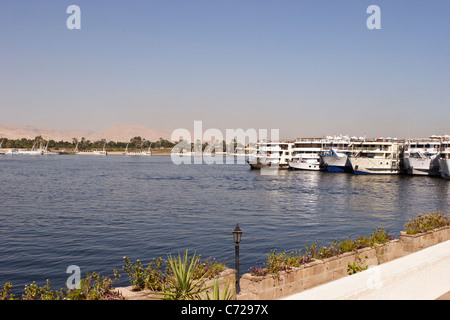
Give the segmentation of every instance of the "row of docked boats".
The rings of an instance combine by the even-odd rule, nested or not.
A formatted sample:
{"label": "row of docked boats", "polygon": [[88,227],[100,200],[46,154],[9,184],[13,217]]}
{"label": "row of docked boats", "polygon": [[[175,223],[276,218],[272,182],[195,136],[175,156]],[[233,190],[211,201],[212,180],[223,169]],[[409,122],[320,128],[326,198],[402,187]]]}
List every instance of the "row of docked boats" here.
{"label": "row of docked boats", "polygon": [[[35,142],[32,148],[28,150],[24,149],[9,149],[5,152],[1,147],[3,140],[0,144],[0,155],[40,155],[63,154],[67,154],[67,152],[60,152],[56,153],[48,150],[48,143],[44,148],[41,143],[38,149]],[[78,150],[78,142],[74,150],[74,154],[79,155],[96,155],[105,156],[109,153],[105,150],[106,144],[105,144],[102,150]],[[151,147],[148,148],[148,150],[138,151],[128,151],[128,143],[125,150],[123,154],[132,156],[139,155],[148,156],[152,155]]]}
{"label": "row of docked boats", "polygon": [[318,170],[334,172],[348,172],[358,174],[402,174],[440,176],[449,180],[450,136],[434,136],[424,139],[407,139],[400,141],[394,138],[382,138],[372,139],[342,136],[329,137],[323,138],[298,139],[290,142],[258,142],[255,152],[249,155],[248,162],[253,169],[268,167],[275,167],[281,169],[306,170]]}
{"label": "row of docked boats", "polygon": [[[105,148],[106,146],[106,142],[104,145],[102,150],[94,150],[82,151],[78,151],[78,142],[74,150],[75,154],[82,155],[102,155],[106,156],[108,154]],[[129,151],[128,149],[129,143],[127,143],[125,151],[122,155],[135,156],[151,156],[152,154],[151,147],[151,143],[148,149],[149,150],[137,151]]]}

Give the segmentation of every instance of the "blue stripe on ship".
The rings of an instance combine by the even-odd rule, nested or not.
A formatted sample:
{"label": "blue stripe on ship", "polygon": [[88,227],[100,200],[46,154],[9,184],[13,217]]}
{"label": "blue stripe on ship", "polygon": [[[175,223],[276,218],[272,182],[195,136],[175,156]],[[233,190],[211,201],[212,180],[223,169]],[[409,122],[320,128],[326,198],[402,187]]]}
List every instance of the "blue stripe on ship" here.
{"label": "blue stripe on ship", "polygon": [[340,166],[338,166],[328,165],[327,167],[327,171],[332,172],[345,172],[344,167]]}
{"label": "blue stripe on ship", "polygon": [[327,171],[332,172],[342,172],[351,173],[353,172],[352,167],[347,166],[343,166],[327,165]]}
{"label": "blue stripe on ship", "polygon": [[353,171],[355,175],[356,174],[362,174],[360,175],[365,174],[373,174],[373,173],[361,171]]}

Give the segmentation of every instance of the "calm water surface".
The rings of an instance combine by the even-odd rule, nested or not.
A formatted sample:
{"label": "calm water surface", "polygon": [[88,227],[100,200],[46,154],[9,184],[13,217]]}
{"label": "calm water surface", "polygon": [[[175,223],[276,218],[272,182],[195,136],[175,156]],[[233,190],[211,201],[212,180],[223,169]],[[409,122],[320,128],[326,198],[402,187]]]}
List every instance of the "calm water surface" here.
{"label": "calm water surface", "polygon": [[395,238],[410,218],[420,213],[439,211],[447,214],[450,201],[450,189],[448,180],[426,177],[355,175],[342,173],[281,171],[276,175],[262,175],[245,164],[221,165],[174,165],[169,156],[136,157],[124,156],[0,156],[0,286],[9,281],[23,294],[23,286],[34,281],[41,286],[49,279],[53,289],[63,288],[68,276],[66,269],[71,265],[80,266],[83,278],[86,273],[94,271],[110,276],[115,268],[122,276],[118,285],[129,285],[128,278],[122,269],[124,255],[133,260],[140,259],[146,264],[152,259],[186,251],[196,252],[205,258],[210,256],[234,267],[234,245],[231,233],[237,222],[243,231],[240,249],[242,274],[252,266],[262,266],[271,250],[298,250],[317,241],[326,245],[337,239],[369,234],[377,227],[386,227]]}

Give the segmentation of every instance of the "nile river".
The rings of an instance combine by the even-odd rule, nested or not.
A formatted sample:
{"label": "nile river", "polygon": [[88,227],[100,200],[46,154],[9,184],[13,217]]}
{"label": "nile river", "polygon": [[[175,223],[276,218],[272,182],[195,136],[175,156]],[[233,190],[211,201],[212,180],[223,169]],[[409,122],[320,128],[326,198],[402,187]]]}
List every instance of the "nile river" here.
{"label": "nile river", "polygon": [[342,173],[292,171],[279,171],[277,175],[262,175],[245,164],[207,164],[175,165],[169,156],[86,156],[66,155],[44,156],[5,156],[0,156],[0,287],[9,280],[21,294],[24,285],[34,282],[42,286],[48,278],[53,289],[63,288],[68,277],[67,266],[79,265],[83,278],[87,272],[95,271],[103,275],[111,276],[114,268],[122,275],[117,285],[129,285],[128,277],[122,269],[123,257],[127,256],[132,260],[141,259],[145,265],[153,259],[188,250],[205,258],[212,257],[234,268],[234,245],[232,232],[237,222],[244,233],[240,245],[240,266],[242,274],[253,266],[262,266],[271,250],[288,251],[303,249],[305,244],[331,244],[332,240],[369,234],[377,227],[385,227],[396,239],[408,220],[417,214],[438,211],[448,214],[450,199],[449,180],[428,177],[357,175]]}

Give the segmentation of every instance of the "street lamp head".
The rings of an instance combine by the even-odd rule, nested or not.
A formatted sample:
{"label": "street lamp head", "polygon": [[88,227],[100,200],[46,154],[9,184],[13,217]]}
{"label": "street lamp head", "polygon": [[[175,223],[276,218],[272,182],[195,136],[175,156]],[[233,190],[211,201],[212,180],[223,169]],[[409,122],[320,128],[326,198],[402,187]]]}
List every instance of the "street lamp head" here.
{"label": "street lamp head", "polygon": [[242,230],[239,228],[238,223],[233,231],[233,238],[235,243],[238,244],[240,243],[242,235]]}

